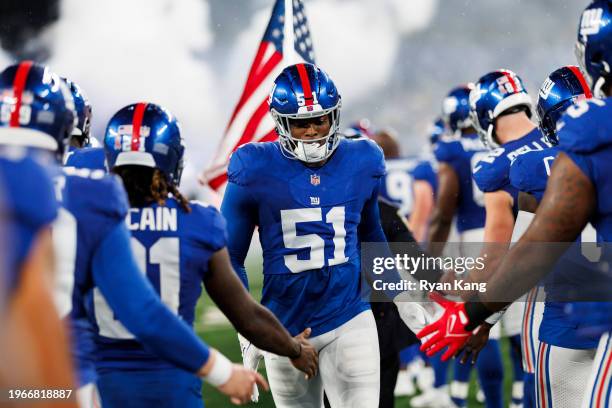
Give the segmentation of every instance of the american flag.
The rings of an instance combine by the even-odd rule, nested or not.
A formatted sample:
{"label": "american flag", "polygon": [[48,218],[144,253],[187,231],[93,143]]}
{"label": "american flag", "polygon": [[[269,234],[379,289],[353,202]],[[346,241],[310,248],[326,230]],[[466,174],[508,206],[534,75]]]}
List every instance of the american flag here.
{"label": "american flag", "polygon": [[[201,178],[202,183],[207,183],[212,189],[217,190],[224,186],[227,180],[227,167],[230,154],[243,144],[255,141],[272,141],[277,138],[273,120],[268,111],[268,96],[272,88],[274,80],[286,66],[301,62],[314,63],[315,58],[306,16],[301,0],[276,0],[271,17],[251,67],[241,96],[234,110],[211,165],[204,172]],[[291,25],[284,22],[293,21]]]}

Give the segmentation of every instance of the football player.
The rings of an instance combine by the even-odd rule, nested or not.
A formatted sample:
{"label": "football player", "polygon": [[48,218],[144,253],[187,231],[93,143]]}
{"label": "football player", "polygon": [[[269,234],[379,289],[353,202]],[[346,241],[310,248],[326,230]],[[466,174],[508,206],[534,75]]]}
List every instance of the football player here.
{"label": "football player", "polygon": [[[127,210],[125,193],[118,180],[99,171],[78,171],[68,168],[64,171],[58,166],[72,130],[74,119],[73,101],[63,82],[46,67],[26,61],[6,68],[0,75],[0,92],[15,95],[0,101],[0,112],[10,112],[9,122],[15,129],[0,140],[5,145],[27,146],[32,157],[40,161],[54,178],[56,199],[61,207],[53,228],[53,238],[57,263],[55,289],[57,307],[61,317],[71,318],[71,323],[76,324],[85,316],[86,300],[96,285],[106,298],[119,319],[149,347],[178,366],[206,378],[224,392],[239,401],[248,401],[251,389],[256,381],[266,384],[258,374],[232,364],[218,352],[208,347],[197,338],[186,324],[177,319],[159,300],[140,272],[130,250],[129,232],[124,221]],[[87,331],[75,329],[78,338],[73,339],[73,352],[77,362],[80,404],[91,407],[94,391],[95,371],[93,366],[92,343],[87,337]]]}
{"label": "football player", "polygon": [[[453,88],[444,99],[442,108],[443,118],[447,126],[453,133],[455,137],[439,139],[435,147],[434,153],[439,165],[438,171],[439,193],[430,231],[430,249],[436,255],[440,255],[449,234],[452,221],[455,217],[460,241],[467,244],[462,249],[461,256],[469,256],[470,248],[483,240],[485,216],[483,193],[472,180],[472,173],[475,165],[479,160],[487,155],[487,150],[479,138],[472,124],[470,116],[469,96],[474,84],[467,84]],[[480,382],[486,398],[487,406],[498,406],[502,404],[502,389],[503,369],[499,344],[499,325],[496,325],[491,334],[491,340],[484,346],[481,358],[476,361]],[[469,378],[471,370],[471,364],[464,364],[456,360],[454,378],[450,385],[450,394],[456,406],[465,406],[468,394]],[[492,326],[486,325],[486,331],[490,330]]]}
{"label": "football player", "polygon": [[[565,317],[564,308],[569,293],[578,290],[585,292],[599,281],[602,276],[593,270],[593,265],[580,254],[572,252],[559,261],[549,279],[545,279],[546,300],[538,338],[540,342],[535,361],[536,387],[536,396],[539,406],[568,407],[579,406],[590,372],[598,340],[578,335],[582,325],[575,326]],[[587,98],[591,98],[591,92],[579,68],[575,66],[567,66],[555,70],[544,82],[538,94],[537,109],[541,131],[553,146],[559,144],[556,133],[557,121],[569,106]],[[556,146],[539,151],[534,151],[518,156],[511,166],[510,173],[510,181],[519,191],[519,210],[532,211],[542,197],[551,168],[558,151]],[[583,236],[592,230],[591,242],[595,241],[594,230],[590,226],[589,230],[584,232]],[[568,378],[568,371],[573,374]]]}
{"label": "football player", "polygon": [[[52,181],[44,168],[30,156],[24,147],[8,147],[3,142],[33,131],[39,123],[20,123],[18,116],[7,109],[0,114],[0,234],[1,257],[0,266],[0,320],[2,327],[0,334],[0,385],[7,389],[40,388],[73,389],[75,384],[66,328],[56,312],[52,297],[53,267],[53,248],[51,238],[51,224],[57,215],[57,204]],[[50,112],[56,109],[53,99],[48,99]],[[65,406],[76,406],[73,399]]]}
{"label": "football player", "polygon": [[[226,247],[225,221],[214,207],[185,199],[178,189],[182,171],[184,150],[178,121],[170,112],[157,105],[149,103],[136,103],[123,108],[113,115],[108,125],[105,137],[105,148],[112,171],[120,176],[126,189],[131,207],[126,221],[132,234],[131,244],[141,268],[145,272],[166,306],[191,326],[194,320],[196,303],[200,297],[202,281],[213,300],[228,317],[236,329],[259,348],[290,358],[293,365],[311,377],[316,373],[316,352],[303,336],[293,340],[271,313],[252,299],[232,269]],[[202,407],[201,382],[199,378],[160,359],[146,349],[113,316],[102,295],[94,289],[94,317],[97,323],[97,368],[100,373],[98,383],[104,407],[122,407],[127,399],[138,401],[142,407],[153,405],[160,407]]]}
{"label": "football player", "polygon": [[[358,242],[386,242],[380,225],[377,201],[379,182],[385,171],[382,152],[371,140],[341,140],[338,133],[341,98],[332,80],[319,68],[308,63],[287,66],[277,78],[270,96],[270,108],[279,136],[279,142],[246,144],[235,151],[230,160],[227,186],[221,210],[228,223],[230,257],[244,284],[248,286],[244,262],[255,226],[259,226],[259,234],[264,256],[264,284],[262,301],[279,319],[292,335],[312,328],[311,342],[319,351],[319,374],[309,381],[284,357],[266,354],[265,361],[275,403],[279,407],[320,406],[324,387],[332,407],[376,407],[379,400],[379,356],[376,326],[368,301],[360,296],[360,260]],[[426,314],[415,315],[414,302],[397,302],[400,316],[414,330],[414,321],[424,324]]]}
{"label": "football player", "polygon": [[388,129],[379,131],[373,134],[372,138],[383,150],[387,172],[381,181],[380,192],[381,197],[398,206],[400,214],[408,219],[409,227],[418,243],[424,241],[433,205],[437,183],[435,172],[430,161],[417,157],[400,157],[400,147],[394,132]]}
{"label": "football player", "polygon": [[[578,238],[588,222],[592,222],[602,243],[612,241],[610,192],[611,188],[608,168],[612,158],[610,120],[612,85],[610,67],[612,63],[612,6],[608,0],[596,0],[589,5],[582,14],[578,30],[577,55],[587,75],[593,95],[606,98],[583,101],[569,108],[561,119],[565,125],[558,131],[559,149],[544,194],[533,221],[523,236],[503,260],[488,284],[486,293],[474,296],[469,303],[453,302],[437,298],[446,310],[440,319],[422,331],[419,336],[434,335],[423,345],[431,354],[448,346],[447,354],[451,355],[464,345],[473,329],[486,317],[537,284],[549,271],[568,246]],[[601,339],[594,362],[592,373],[582,407],[608,407],[612,396],[611,366],[612,362],[610,338],[608,333]],[[611,302],[602,302],[597,305],[601,313],[580,315],[580,320],[588,325],[591,316],[598,319],[607,314],[608,322],[612,323]],[[601,263],[610,262],[610,250],[604,244],[601,255]],[[543,248],[535,243],[543,242],[567,243],[561,246]],[[608,281],[601,289],[609,295],[612,282]],[[445,326],[452,319],[457,319],[458,325]],[[577,309],[587,309],[586,305]]]}

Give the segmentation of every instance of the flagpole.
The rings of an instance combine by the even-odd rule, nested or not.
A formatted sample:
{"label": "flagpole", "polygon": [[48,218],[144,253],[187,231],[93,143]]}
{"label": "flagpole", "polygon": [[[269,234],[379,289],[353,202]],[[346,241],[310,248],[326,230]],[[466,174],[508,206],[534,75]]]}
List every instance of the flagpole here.
{"label": "flagpole", "polygon": [[283,33],[284,34],[283,45],[283,64],[286,66],[291,65],[297,63],[295,55],[295,43],[293,21],[293,0],[284,0],[285,10],[285,21]]}

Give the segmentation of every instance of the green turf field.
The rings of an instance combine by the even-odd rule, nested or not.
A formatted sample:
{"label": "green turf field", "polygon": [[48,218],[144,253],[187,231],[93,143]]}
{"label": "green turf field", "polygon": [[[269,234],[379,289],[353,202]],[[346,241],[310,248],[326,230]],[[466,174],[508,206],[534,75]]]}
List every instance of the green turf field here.
{"label": "green turf field", "polygon": [[[201,300],[198,310],[198,318],[195,325],[196,332],[211,346],[219,350],[234,362],[241,362],[241,358],[239,346],[235,330],[226,322],[221,321],[217,318],[218,313],[214,313],[214,307],[208,297],[204,296]],[[226,397],[205,383],[203,390],[205,405],[212,408],[233,406]],[[508,404],[512,381],[511,377],[512,373],[511,363],[509,357],[509,343],[504,339],[502,343],[502,351],[504,358],[504,387],[506,407]],[[249,272],[249,282],[252,295],[259,300],[261,294],[262,278],[260,267],[255,263],[251,263],[247,270],[259,272]],[[264,408],[275,407],[270,393],[261,392],[259,403],[247,405],[250,406]],[[479,407],[484,406],[476,401],[475,396],[476,391],[475,384],[475,372],[473,372],[470,386],[469,407]],[[410,407],[408,396],[396,399],[396,408],[406,408]],[[265,370],[262,363],[259,370],[265,377]],[[207,323],[205,317],[211,317]]]}

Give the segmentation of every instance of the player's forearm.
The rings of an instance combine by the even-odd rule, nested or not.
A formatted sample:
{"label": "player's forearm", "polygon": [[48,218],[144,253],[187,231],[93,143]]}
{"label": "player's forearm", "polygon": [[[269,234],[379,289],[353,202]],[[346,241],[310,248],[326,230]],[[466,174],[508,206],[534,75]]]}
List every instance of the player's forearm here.
{"label": "player's forearm", "polygon": [[428,251],[430,255],[436,257],[441,256],[446,242],[450,233],[452,223],[452,219],[449,220],[441,215],[438,211],[435,211],[429,229],[429,244]]}
{"label": "player's forearm", "polygon": [[295,340],[278,320],[268,309],[251,299],[249,309],[235,325],[237,331],[258,348],[262,350],[270,352],[274,354],[291,358],[299,357],[301,347],[297,340]]}

